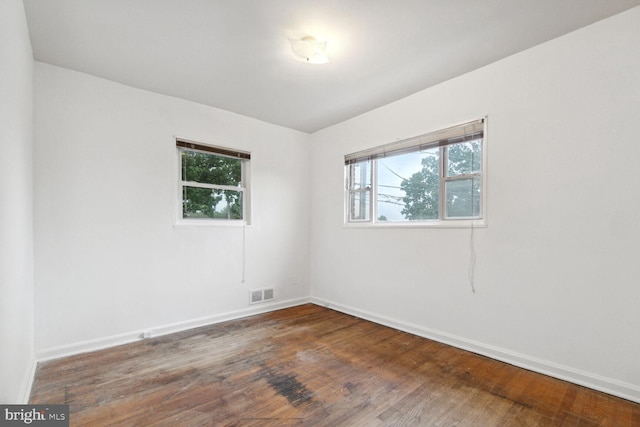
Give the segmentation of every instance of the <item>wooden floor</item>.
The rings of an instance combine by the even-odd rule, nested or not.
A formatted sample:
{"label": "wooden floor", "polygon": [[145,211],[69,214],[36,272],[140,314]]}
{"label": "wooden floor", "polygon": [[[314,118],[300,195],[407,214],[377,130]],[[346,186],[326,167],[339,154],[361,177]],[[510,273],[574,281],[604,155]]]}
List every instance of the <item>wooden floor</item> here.
{"label": "wooden floor", "polygon": [[314,305],[305,305],[279,311],[39,364],[30,403],[69,404],[71,426],[365,426],[640,426],[640,405],[519,368]]}

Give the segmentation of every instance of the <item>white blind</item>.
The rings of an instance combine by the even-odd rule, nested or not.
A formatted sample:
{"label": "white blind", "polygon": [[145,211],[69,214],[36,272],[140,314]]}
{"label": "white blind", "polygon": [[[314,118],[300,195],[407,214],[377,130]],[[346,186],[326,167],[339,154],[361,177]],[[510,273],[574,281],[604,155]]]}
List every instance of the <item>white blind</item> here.
{"label": "white blind", "polygon": [[399,141],[345,155],[345,165],[356,163],[360,161],[382,158],[387,156],[396,155],[419,151],[435,147],[479,139],[484,136],[484,119],[476,120],[433,132]]}

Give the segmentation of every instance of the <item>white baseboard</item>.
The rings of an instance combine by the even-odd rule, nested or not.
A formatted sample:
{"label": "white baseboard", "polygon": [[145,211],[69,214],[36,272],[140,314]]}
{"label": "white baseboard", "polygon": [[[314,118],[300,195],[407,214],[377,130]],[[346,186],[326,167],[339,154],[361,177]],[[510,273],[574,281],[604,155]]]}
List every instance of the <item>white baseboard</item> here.
{"label": "white baseboard", "polygon": [[386,326],[413,334],[498,360],[516,366],[573,383],[638,403],[640,403],[640,386],[605,377],[548,361],[536,358],[501,348],[438,331],[386,317],[352,307],[343,305],[317,297],[311,297],[310,302],[317,305],[326,307]]}
{"label": "white baseboard", "polygon": [[45,361],[88,352],[107,348],[140,340],[143,332],[150,332],[152,337],[160,336],[208,325],[264,313],[309,303],[310,299],[307,297],[295,299],[261,304],[239,310],[171,324],[163,325],[143,330],[138,330],[116,335],[45,349],[37,353],[37,361]]}
{"label": "white baseboard", "polygon": [[22,387],[20,391],[20,404],[28,404],[30,397],[33,384],[37,367],[37,360],[33,356],[30,361],[28,370],[26,374],[27,375],[23,382]]}

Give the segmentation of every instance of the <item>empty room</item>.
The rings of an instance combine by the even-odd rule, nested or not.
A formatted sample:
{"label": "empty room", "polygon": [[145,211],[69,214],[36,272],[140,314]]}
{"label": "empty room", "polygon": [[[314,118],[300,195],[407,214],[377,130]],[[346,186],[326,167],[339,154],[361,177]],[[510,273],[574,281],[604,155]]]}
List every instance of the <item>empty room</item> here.
{"label": "empty room", "polygon": [[640,127],[640,0],[324,0],[0,0],[0,425],[30,425],[116,426],[513,426],[640,426],[640,231]]}

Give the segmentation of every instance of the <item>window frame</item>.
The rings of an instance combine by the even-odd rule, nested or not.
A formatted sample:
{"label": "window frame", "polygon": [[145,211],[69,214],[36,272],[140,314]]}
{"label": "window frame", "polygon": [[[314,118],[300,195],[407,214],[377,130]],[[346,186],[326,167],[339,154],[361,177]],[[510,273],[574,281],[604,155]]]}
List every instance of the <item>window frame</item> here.
{"label": "window frame", "polygon": [[[250,220],[251,208],[250,173],[251,152],[202,143],[176,137],[176,171],[175,175],[177,179],[176,193],[175,226],[218,226],[229,227],[250,226]],[[242,219],[208,218],[184,218],[183,213],[183,192],[185,187],[204,188],[215,190],[227,190],[239,192],[242,200]],[[216,184],[202,183],[194,181],[183,181],[182,176],[182,155],[183,151],[188,151],[241,160],[241,186],[235,186]]]}
{"label": "window frame", "polygon": [[[462,228],[487,226],[487,139],[487,116],[481,119],[456,125],[451,127],[393,143],[375,147],[358,152],[345,155],[344,176],[344,206],[343,213],[344,228]],[[439,166],[438,183],[439,187],[438,206],[438,219],[417,221],[406,220],[400,221],[378,220],[377,206],[378,202],[378,160],[393,156],[405,154],[417,147],[426,148],[439,148],[439,155],[438,162]],[[449,143],[443,143],[437,139],[439,134],[446,134],[469,125],[481,123],[482,130],[481,155],[480,171],[451,176],[448,173],[448,147],[464,141]],[[467,179],[480,179],[480,202],[479,217],[448,217],[447,212],[447,199],[445,187],[447,183]],[[351,207],[350,203],[352,192],[350,178],[352,165],[361,161],[371,161],[369,180],[371,184],[368,190],[370,199],[368,215],[370,219],[351,219]],[[431,141],[425,144],[420,141]]]}

